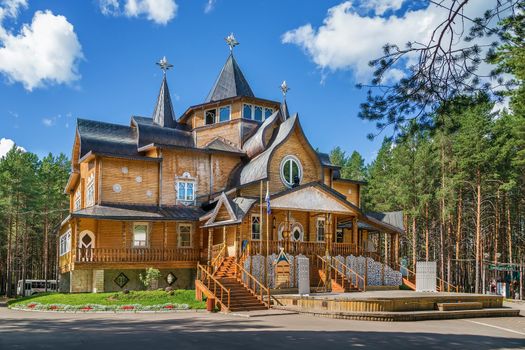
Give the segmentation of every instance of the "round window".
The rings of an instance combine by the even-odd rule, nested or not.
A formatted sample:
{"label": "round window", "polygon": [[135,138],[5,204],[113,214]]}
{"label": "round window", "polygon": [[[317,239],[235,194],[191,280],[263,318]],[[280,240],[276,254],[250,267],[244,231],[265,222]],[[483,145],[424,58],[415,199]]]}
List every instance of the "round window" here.
{"label": "round window", "polygon": [[[303,227],[300,223],[296,222],[292,224],[291,230],[289,238],[290,241],[303,241],[304,236],[304,232]],[[278,230],[278,240],[281,241],[283,240],[283,232],[285,223],[281,222],[279,225]]]}
{"label": "round window", "polygon": [[297,185],[301,182],[302,178],[302,167],[299,159],[294,156],[289,155],[291,156],[287,156],[282,160],[280,170],[280,174],[282,182],[288,187],[293,187]]}

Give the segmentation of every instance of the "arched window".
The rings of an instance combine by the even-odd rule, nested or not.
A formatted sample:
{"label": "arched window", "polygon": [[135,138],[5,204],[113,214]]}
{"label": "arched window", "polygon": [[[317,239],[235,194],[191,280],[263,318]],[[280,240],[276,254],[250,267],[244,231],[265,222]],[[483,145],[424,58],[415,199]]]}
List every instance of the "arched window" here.
{"label": "arched window", "polygon": [[281,179],[284,184],[288,187],[293,187],[297,185],[301,182],[302,178],[302,167],[300,162],[298,158],[294,156],[289,155],[284,158],[281,163],[280,172]]}

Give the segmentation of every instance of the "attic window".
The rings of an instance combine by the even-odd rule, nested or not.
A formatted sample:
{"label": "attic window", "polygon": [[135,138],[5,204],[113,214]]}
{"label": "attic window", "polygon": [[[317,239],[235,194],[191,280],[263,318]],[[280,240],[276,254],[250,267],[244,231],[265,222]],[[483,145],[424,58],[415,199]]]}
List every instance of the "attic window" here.
{"label": "attic window", "polygon": [[248,119],[253,119],[252,114],[252,112],[253,106],[249,104],[244,104],[243,107],[243,118]]}
{"label": "attic window", "polygon": [[216,121],[217,110],[216,109],[213,109],[205,111],[205,124],[208,125],[214,124]]}
{"label": "attic window", "polygon": [[254,111],[254,120],[261,121],[263,120],[263,108],[259,106],[255,106]]}
{"label": "attic window", "polygon": [[288,187],[293,187],[298,186],[302,179],[302,167],[300,162],[298,158],[292,155],[288,155],[282,160],[280,168],[280,173],[282,182]]}

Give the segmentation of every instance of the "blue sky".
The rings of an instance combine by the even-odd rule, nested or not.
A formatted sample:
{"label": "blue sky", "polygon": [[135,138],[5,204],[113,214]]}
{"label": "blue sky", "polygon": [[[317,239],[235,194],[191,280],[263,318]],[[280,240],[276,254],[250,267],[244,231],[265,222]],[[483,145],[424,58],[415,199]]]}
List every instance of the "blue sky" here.
{"label": "blue sky", "polygon": [[[151,115],[161,80],[161,72],[154,63],[165,55],[174,66],[168,77],[175,110],[179,117],[188,106],[203,102],[229,53],[224,38],[232,31],[240,43],[234,54],[257,97],[281,100],[279,85],[285,78],[291,89],[287,100],[291,111],[299,113],[305,132],[314,146],[326,152],[339,145],[349,153],[356,149],[370,162],[380,146],[382,136],[370,142],[365,135],[375,131],[374,124],[357,118],[359,104],[365,99],[365,92],[355,88],[355,82],[369,80],[370,72],[365,63],[379,54],[383,44],[392,38],[406,41],[426,34],[414,34],[412,28],[420,28],[423,13],[430,16],[431,24],[436,14],[424,6],[416,6],[401,0],[371,0],[365,3],[334,1],[149,0],[57,1],[3,0],[4,16],[0,10],[0,138],[11,139],[24,148],[40,155],[63,152],[70,156],[76,117],[128,124],[131,115]],[[47,10],[39,18],[49,28],[56,24],[56,31],[44,32],[45,40],[38,39],[38,30],[44,30],[36,22],[36,13]],[[44,51],[49,59],[43,60],[40,49]],[[400,71],[391,78],[396,79],[404,73]],[[8,4],[17,11],[8,13]],[[57,60],[54,66],[47,67],[52,60]],[[136,8],[125,7],[129,1]],[[26,32],[20,32],[25,24]],[[167,6],[167,15],[162,6]]]}

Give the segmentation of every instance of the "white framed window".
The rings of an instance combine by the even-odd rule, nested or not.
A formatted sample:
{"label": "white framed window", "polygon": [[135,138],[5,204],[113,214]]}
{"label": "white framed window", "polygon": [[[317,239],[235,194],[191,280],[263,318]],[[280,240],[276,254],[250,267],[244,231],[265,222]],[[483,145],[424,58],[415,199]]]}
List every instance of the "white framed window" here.
{"label": "white framed window", "polygon": [[260,121],[262,121],[269,117],[273,114],[273,109],[255,105],[249,104],[243,104],[243,113],[242,117],[245,119]]}
{"label": "white framed window", "polygon": [[252,214],[251,217],[251,239],[254,240],[260,240],[261,238],[261,224],[260,215],[258,214]]}
{"label": "white framed window", "polygon": [[180,181],[178,182],[177,195],[177,200],[182,201],[193,201],[195,198],[195,194],[194,190],[195,182],[193,181]]}
{"label": "white framed window", "polygon": [[205,125],[210,125],[216,123],[217,111],[216,109],[205,110]]}
{"label": "white framed window", "polygon": [[88,178],[86,189],[86,205],[87,207],[92,206],[95,204],[95,176],[93,172]]}
{"label": "white framed window", "polygon": [[248,119],[252,120],[253,118],[253,105],[249,104],[243,104],[243,117],[244,119]]}
{"label": "white framed window", "polygon": [[69,229],[68,231],[61,236],[60,235],[59,244],[59,255],[62,256],[70,252],[71,248],[71,232]]}
{"label": "white framed window", "polygon": [[133,247],[147,247],[148,245],[148,235],[149,227],[148,223],[140,222],[138,222],[133,224]]}
{"label": "white framed window", "polygon": [[263,107],[259,106],[255,106],[254,109],[253,119],[257,121],[263,121]]}
{"label": "white framed window", "polygon": [[75,191],[74,200],[74,211],[81,209],[81,202],[82,198],[81,193],[81,186],[78,186],[76,193]]}
{"label": "white framed window", "polygon": [[266,119],[270,117],[273,113],[273,109],[269,108],[264,108],[264,119]]}
{"label": "white framed window", "polygon": [[182,176],[176,176],[176,196],[177,202],[184,204],[190,204],[194,202],[196,197],[196,178],[192,177],[189,172],[184,172]]}
{"label": "white framed window", "polygon": [[324,242],[325,238],[325,226],[326,222],[325,218],[317,218],[316,225],[316,237],[318,242]]}
{"label": "white framed window", "polygon": [[225,106],[219,108],[219,122],[223,122],[228,121],[231,119],[231,106]]}
{"label": "white framed window", "polygon": [[192,246],[192,235],[193,225],[189,223],[181,223],[177,225],[178,237],[178,247],[185,248],[191,248]]}
{"label": "white framed window", "polygon": [[280,174],[282,182],[288,187],[292,187],[296,185],[299,185],[302,179],[302,167],[300,162],[298,158],[289,154],[288,156],[284,157],[281,162],[280,169]]}

